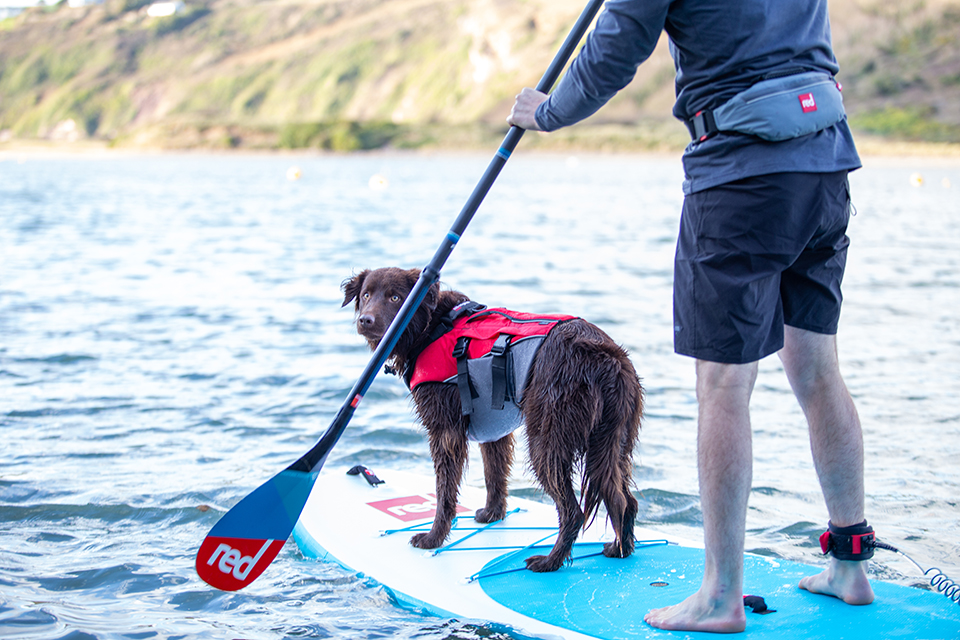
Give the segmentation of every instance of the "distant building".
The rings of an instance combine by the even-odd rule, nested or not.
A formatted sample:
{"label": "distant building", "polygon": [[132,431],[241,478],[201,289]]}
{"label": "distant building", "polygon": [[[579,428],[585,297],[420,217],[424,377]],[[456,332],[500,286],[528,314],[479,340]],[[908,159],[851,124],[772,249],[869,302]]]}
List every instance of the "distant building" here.
{"label": "distant building", "polygon": [[105,0],[67,0],[68,6],[72,8],[79,8],[85,6],[91,5],[102,4]]}
{"label": "distant building", "polygon": [[151,17],[168,17],[180,12],[184,9],[184,3],[177,0],[178,1],[171,1],[157,2],[150,5],[147,10],[147,15]]}
{"label": "distant building", "polygon": [[0,6],[0,20],[16,16],[22,12],[24,8],[17,7]]}
{"label": "distant building", "polygon": [[56,124],[49,132],[46,137],[51,140],[65,142],[76,142],[81,136],[81,132],[75,120],[71,119],[66,119]]}

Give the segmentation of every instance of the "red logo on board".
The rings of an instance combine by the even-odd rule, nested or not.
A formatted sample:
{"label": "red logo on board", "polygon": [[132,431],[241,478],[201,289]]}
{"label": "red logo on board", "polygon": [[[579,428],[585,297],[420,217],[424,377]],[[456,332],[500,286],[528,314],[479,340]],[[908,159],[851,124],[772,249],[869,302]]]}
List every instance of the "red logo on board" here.
{"label": "red logo on board", "polygon": [[812,112],[817,110],[817,106],[814,97],[812,93],[807,93],[805,94],[801,94],[797,97],[799,98],[802,110],[805,113]]}
{"label": "red logo on board", "polygon": [[[436,513],[436,498],[434,494],[418,495],[366,503],[370,506],[375,508],[404,522],[433,518]],[[472,511],[458,504],[456,513],[462,513]]]}

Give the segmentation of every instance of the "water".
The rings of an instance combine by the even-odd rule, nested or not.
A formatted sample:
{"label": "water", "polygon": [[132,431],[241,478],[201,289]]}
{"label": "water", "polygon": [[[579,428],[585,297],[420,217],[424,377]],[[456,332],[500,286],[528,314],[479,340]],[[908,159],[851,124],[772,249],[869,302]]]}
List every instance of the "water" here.
{"label": "water", "polygon": [[[306,451],[331,420],[370,356],[341,303],[340,282],[362,268],[395,265],[414,267],[426,264],[489,161],[488,155],[386,155],[349,157],[196,155],[51,157],[6,155],[0,159],[0,638],[465,638],[499,636],[481,625],[424,616],[397,608],[383,590],[338,567],[306,559],[289,543],[267,573],[241,594],[217,593],[199,580],[192,569],[196,548],[222,512]],[[599,323],[630,350],[647,389],[647,408],[635,474],[643,524],[694,540],[701,536],[695,463],[695,405],[692,361],[672,354],[671,283],[681,179],[678,157],[528,156],[513,157],[443,271],[443,280],[482,302],[533,311],[577,314]],[[856,208],[839,341],[843,371],[860,410],[866,436],[868,517],[882,538],[955,578],[960,577],[960,319],[960,164],[876,160],[851,177]],[[747,549],[804,562],[820,563],[816,539],[827,520],[812,467],[804,423],[776,357],[763,361],[754,399],[755,471],[748,525]],[[354,465],[431,472],[430,458],[401,383],[380,375],[327,463],[327,469]],[[879,551],[872,574],[906,584],[923,584],[912,564]],[[520,494],[542,499],[529,473],[518,467],[513,485]],[[468,482],[480,485],[482,470],[474,449]],[[303,172],[299,181],[286,180],[287,169],[296,163]],[[923,175],[923,187],[910,184],[913,172]]]}

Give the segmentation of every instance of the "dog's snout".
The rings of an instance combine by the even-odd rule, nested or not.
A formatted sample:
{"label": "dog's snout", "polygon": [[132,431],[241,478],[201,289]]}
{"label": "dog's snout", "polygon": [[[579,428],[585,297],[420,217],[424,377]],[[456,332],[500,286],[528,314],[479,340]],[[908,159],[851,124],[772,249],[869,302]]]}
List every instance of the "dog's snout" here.
{"label": "dog's snout", "polygon": [[362,329],[368,329],[373,327],[376,321],[374,316],[370,314],[361,314],[357,320],[358,326]]}

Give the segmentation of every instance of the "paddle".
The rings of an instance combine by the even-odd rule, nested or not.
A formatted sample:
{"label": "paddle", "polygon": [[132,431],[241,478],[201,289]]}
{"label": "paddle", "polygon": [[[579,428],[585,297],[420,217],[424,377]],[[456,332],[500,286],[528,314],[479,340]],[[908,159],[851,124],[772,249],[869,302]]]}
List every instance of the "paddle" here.
{"label": "paddle", "polygon": [[[218,521],[202,543],[196,557],[196,569],[200,577],[210,585],[225,591],[236,591],[253,582],[275,558],[292,532],[327,456],[342,434],[359,404],[433,284],[439,280],[441,269],[525,131],[512,125],[488,167],[430,262],[422,271],[420,277],[330,426],[313,448],[295,462],[245,497]],[[604,1],[590,0],[537,86],[538,90],[545,93],[551,89]]]}

